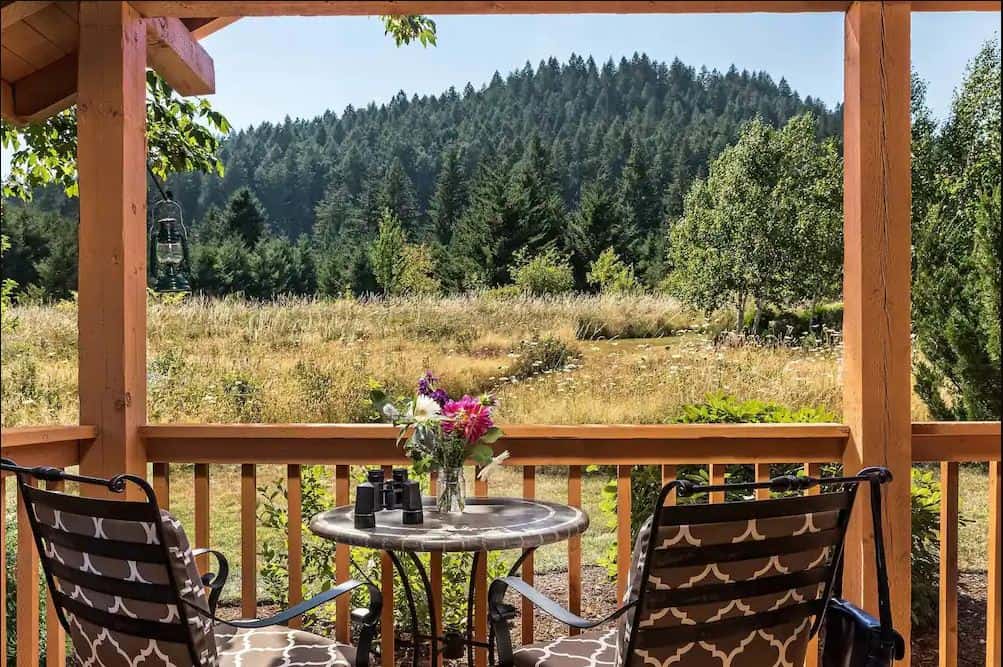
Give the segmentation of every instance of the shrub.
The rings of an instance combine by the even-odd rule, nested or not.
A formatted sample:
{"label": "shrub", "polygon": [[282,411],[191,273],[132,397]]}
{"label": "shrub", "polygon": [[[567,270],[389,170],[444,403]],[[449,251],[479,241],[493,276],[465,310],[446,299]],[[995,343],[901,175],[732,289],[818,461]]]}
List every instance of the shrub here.
{"label": "shrub", "polygon": [[520,342],[513,350],[511,354],[514,360],[507,370],[506,374],[509,379],[521,380],[542,373],[564,369],[577,358],[577,351],[559,338],[549,336],[542,339],[534,337],[533,339]]}
{"label": "shrub", "polygon": [[567,258],[560,255],[555,250],[548,250],[528,260],[521,254],[516,258],[516,265],[510,272],[515,283],[523,292],[536,296],[563,294],[572,291],[574,287],[574,278],[572,268]]}
{"label": "shrub", "polygon": [[404,246],[401,256],[398,281],[401,294],[426,295],[438,294],[441,290],[441,285],[439,279],[435,277],[435,264],[429,246],[409,244]]}
{"label": "shrub", "polygon": [[745,331],[759,335],[786,336],[796,338],[811,334],[818,335],[824,329],[842,331],[843,303],[835,302],[811,308],[788,310],[778,310],[766,308],[761,312],[758,330],[753,330],[755,319],[755,312],[747,313],[744,322]]}
{"label": "shrub", "polygon": [[640,292],[641,287],[635,276],[633,267],[627,264],[620,259],[611,247],[600,254],[598,258],[591,264],[586,278],[588,283],[598,287],[603,294],[628,294]]}

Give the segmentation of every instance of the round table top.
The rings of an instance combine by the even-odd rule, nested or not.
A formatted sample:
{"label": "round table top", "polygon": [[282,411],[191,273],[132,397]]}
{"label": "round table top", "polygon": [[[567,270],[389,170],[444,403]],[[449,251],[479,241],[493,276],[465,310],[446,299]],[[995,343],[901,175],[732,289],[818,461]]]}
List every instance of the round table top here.
{"label": "round table top", "polygon": [[424,499],[424,523],[420,525],[402,525],[402,511],[381,511],[376,513],[376,527],[372,529],[355,529],[354,524],[354,506],[343,506],[315,515],[309,525],[311,531],[321,537],[343,544],[387,550],[453,552],[532,548],[561,541],[585,531],[589,523],[588,515],[579,508],[540,500],[505,497],[468,497],[464,513],[441,514],[435,510],[433,497]]}

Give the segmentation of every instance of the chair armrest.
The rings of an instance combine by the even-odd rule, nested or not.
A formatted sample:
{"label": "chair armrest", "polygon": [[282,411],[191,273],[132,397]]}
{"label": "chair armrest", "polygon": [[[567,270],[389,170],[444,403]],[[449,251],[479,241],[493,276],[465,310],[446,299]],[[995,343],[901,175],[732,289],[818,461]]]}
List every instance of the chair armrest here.
{"label": "chair armrest", "polygon": [[370,596],[370,602],[368,613],[364,615],[353,614],[353,620],[368,626],[373,625],[378,621],[382,604],[382,598],[380,592],[374,585],[354,580],[347,580],[334,588],[330,589],[266,618],[246,620],[225,620],[216,616],[214,611],[204,609],[195,604],[185,601],[187,605],[191,607],[198,613],[217,622],[226,624],[237,628],[250,629],[260,628],[283,624],[315,608],[331,601],[362,586],[366,586]]}
{"label": "chair armrest", "polygon": [[225,556],[219,551],[207,548],[198,548],[191,551],[192,556],[195,557],[206,554],[211,554],[216,560],[218,569],[217,573],[208,572],[201,575],[202,584],[210,589],[208,600],[209,604],[209,609],[212,614],[216,614],[216,609],[223,589],[227,581],[229,573],[229,565]]}
{"label": "chair armrest", "polygon": [[489,609],[493,621],[503,620],[507,614],[502,599],[507,589],[511,588],[528,600],[537,608],[562,623],[570,627],[583,630],[595,628],[617,618],[625,613],[636,605],[636,600],[623,605],[607,616],[597,619],[587,619],[571,612],[529,584],[519,577],[510,576],[500,578],[493,581],[489,589]]}

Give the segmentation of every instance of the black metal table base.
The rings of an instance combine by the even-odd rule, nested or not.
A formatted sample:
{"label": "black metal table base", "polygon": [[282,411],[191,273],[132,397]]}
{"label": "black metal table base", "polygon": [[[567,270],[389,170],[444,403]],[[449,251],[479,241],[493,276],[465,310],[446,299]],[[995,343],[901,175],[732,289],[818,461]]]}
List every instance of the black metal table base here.
{"label": "black metal table base", "polygon": [[[430,647],[431,667],[437,666],[440,653],[447,659],[459,659],[465,646],[468,666],[473,667],[475,648],[486,648],[489,652],[489,664],[494,662],[494,650],[493,633],[489,632],[488,642],[475,640],[473,634],[474,618],[474,603],[477,573],[481,558],[486,552],[474,551],[468,586],[466,627],[463,633],[451,630],[439,637],[435,632],[438,617],[430,579],[422,561],[415,552],[405,552],[417,571],[424,591],[428,612],[429,630],[427,634],[421,632],[415,595],[399,553],[388,549],[387,554],[391,560],[402,584],[410,618],[412,661],[413,667],[418,667],[420,663],[420,646],[426,641]],[[509,576],[515,575],[525,560],[536,548],[525,549],[509,570]],[[392,605],[392,600],[384,600]]]}

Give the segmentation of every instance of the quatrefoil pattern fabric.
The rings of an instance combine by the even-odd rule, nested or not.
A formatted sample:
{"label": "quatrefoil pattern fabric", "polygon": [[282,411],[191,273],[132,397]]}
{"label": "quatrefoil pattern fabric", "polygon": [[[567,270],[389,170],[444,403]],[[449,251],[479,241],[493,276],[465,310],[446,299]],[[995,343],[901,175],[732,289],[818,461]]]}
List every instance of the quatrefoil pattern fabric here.
{"label": "quatrefoil pattern fabric", "polygon": [[[744,558],[750,544],[759,542],[799,544],[799,536],[831,536],[838,527],[839,512],[829,511],[758,519],[689,525],[665,525],[658,527],[653,552],[635,559],[632,569],[632,595],[636,595],[641,579],[644,558],[652,560],[646,584],[648,590],[641,609],[624,617],[618,650],[625,651],[632,632],[638,634],[634,651],[621,664],[656,667],[795,667],[803,664],[814,615],[797,615],[792,607],[819,600],[824,593],[833,547],[824,545]],[[683,604],[666,604],[664,593],[693,591],[696,599],[701,591],[727,590],[731,585],[745,586],[746,594],[710,602],[693,601]],[[693,635],[694,629],[724,621],[728,631],[711,632],[706,640]],[[800,575],[802,585],[785,586],[780,590],[769,582],[782,582],[785,575]],[[721,554],[721,561],[687,564],[687,555],[698,561],[701,554]],[[754,627],[760,614],[772,614],[781,621],[765,627]],[[644,641],[648,634],[659,637],[654,641]],[[781,617],[784,609],[793,612],[786,618]]]}
{"label": "quatrefoil pattern fabric", "polygon": [[270,667],[350,667],[354,662],[354,648],[340,644],[333,640],[309,633],[281,626],[252,629],[239,629],[226,625],[221,625],[216,628],[217,648],[220,667],[247,667],[251,665],[266,665]]}
{"label": "quatrefoil pattern fabric", "polygon": [[600,667],[614,664],[616,649],[616,629],[603,631],[594,631],[575,636],[561,638],[548,642],[542,642],[525,646],[513,651],[513,662],[516,667]]}
{"label": "quatrefoil pattern fabric", "polygon": [[[110,627],[99,626],[64,607],[64,611],[77,660],[82,667],[185,666],[193,664],[189,641],[194,648],[200,665],[213,666],[217,662],[211,621],[171,602],[157,602],[129,597],[130,591],[138,597],[145,597],[141,591],[150,591],[143,583],[167,588],[171,582],[171,573],[182,598],[207,610],[208,604],[186,536],[179,522],[166,512],[161,513],[162,530],[170,555],[170,563],[123,559],[72,548],[73,535],[113,542],[134,543],[138,545],[160,545],[154,522],[129,521],[86,516],[56,509],[36,500],[32,505],[35,517],[40,524],[56,531],[54,540],[43,538],[44,556],[52,563],[54,587],[71,601],[106,613],[110,616],[176,626],[186,636],[179,636],[177,641],[139,637]],[[59,572],[66,569],[100,577],[97,581],[133,583],[114,594],[108,590],[98,591],[60,577]],[[94,542],[90,550],[100,550],[100,542]],[[58,538],[59,533],[67,533],[68,537]]]}

